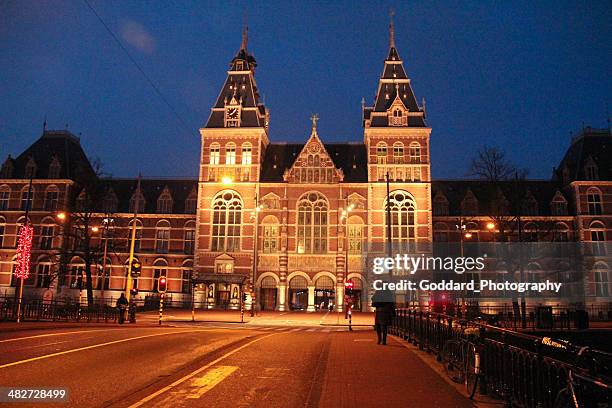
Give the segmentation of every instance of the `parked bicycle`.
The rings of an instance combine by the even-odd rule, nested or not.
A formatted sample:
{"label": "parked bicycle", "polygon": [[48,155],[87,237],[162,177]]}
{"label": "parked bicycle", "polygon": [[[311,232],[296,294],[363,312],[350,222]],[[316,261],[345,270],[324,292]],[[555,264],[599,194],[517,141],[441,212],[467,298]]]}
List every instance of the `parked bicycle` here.
{"label": "parked bicycle", "polygon": [[[588,408],[592,407],[599,408],[610,407],[612,403],[612,363],[612,354],[590,349],[589,347],[579,347],[576,356],[576,360],[567,372],[567,380],[566,387],[561,390],[556,397],[554,404],[554,408]],[[570,347],[575,347],[566,343]]]}
{"label": "parked bicycle", "polygon": [[481,371],[480,359],[479,330],[477,327],[465,327],[466,322],[460,322],[462,336],[457,339],[447,340],[442,349],[441,357],[446,373],[451,380],[457,383],[462,383],[466,386],[466,391],[470,399],[474,397],[478,384]]}

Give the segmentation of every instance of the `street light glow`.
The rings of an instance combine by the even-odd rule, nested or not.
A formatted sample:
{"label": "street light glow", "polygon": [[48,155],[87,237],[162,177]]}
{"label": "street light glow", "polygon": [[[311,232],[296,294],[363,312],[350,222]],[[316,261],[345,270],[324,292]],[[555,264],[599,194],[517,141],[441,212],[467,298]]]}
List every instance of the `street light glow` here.
{"label": "street light glow", "polygon": [[493,222],[489,222],[486,224],[486,228],[489,230],[493,230],[495,228],[495,224]]}
{"label": "street light glow", "polygon": [[61,212],[56,215],[56,216],[58,220],[62,221],[66,219],[66,213],[62,212]]}
{"label": "street light glow", "polygon": [[99,227],[97,226],[92,226],[91,229],[92,232],[97,233],[99,231]]}
{"label": "street light glow", "polygon": [[472,237],[472,233],[470,232],[466,232],[464,236],[468,239]]}
{"label": "street light glow", "polygon": [[233,180],[231,177],[227,176],[226,176],[222,178],[222,183],[226,185],[228,185],[232,184]]}

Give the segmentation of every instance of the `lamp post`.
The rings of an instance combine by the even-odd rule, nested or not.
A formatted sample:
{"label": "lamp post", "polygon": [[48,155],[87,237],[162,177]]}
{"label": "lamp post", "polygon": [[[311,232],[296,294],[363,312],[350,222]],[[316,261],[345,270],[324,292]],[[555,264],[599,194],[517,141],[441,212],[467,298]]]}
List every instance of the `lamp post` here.
{"label": "lamp post", "polygon": [[114,219],[106,216],[103,220],[103,229],[102,238],[104,242],[103,256],[102,269],[102,283],[100,293],[101,300],[102,304],[106,304],[104,296],[105,287],[107,271],[107,260],[108,242],[108,238],[109,229],[113,228],[114,224]]}
{"label": "lamp post", "polygon": [[[464,256],[464,238],[471,238],[472,234],[466,231],[466,226],[463,221],[463,217],[459,217],[459,224],[456,224],[456,227],[459,232],[460,236],[460,256],[463,260]],[[466,297],[467,295],[465,287],[462,292],[462,317],[465,318],[466,310]],[[464,282],[465,284],[466,278],[464,273]]]}
{"label": "lamp post", "polygon": [[[344,253],[345,257],[344,274],[344,282],[346,282],[348,275],[348,264],[349,244],[348,227],[348,223],[349,213],[355,208],[355,204],[349,204],[346,208],[341,210],[341,214],[340,221],[344,221],[344,234],[345,244]],[[345,311],[348,312],[348,305],[344,303]],[[338,315],[338,321],[339,319],[339,309],[337,304],[336,308]],[[347,315],[345,312],[345,317]]]}

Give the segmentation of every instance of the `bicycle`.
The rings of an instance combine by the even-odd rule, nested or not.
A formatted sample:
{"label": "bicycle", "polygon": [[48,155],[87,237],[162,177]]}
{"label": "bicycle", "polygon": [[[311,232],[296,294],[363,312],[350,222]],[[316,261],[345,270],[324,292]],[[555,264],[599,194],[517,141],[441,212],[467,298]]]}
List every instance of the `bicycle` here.
{"label": "bicycle", "polygon": [[612,371],[612,354],[596,350],[593,350],[588,347],[579,347],[576,356],[576,360],[567,372],[567,380],[566,387],[560,390],[557,395],[554,402],[554,408],[561,408],[606,407],[610,407],[612,403],[612,378],[609,376]]}
{"label": "bicycle", "polygon": [[473,399],[477,388],[481,371],[479,345],[475,342],[470,340],[479,336],[479,328],[465,328],[462,323],[461,329],[461,333],[468,338],[463,338],[447,340],[442,348],[441,357],[446,373],[451,380],[457,383],[462,383],[466,386],[466,391],[470,399]]}

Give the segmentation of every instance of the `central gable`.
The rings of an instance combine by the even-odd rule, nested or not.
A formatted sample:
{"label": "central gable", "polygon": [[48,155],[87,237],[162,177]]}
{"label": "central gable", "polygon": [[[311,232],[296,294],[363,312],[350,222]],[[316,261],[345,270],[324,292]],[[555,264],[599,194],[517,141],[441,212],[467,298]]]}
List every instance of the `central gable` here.
{"label": "central gable", "polygon": [[341,169],[336,168],[334,163],[318,136],[316,129],[316,120],[313,120],[312,132],[309,139],[290,168],[286,170],[283,176],[284,181],[292,183],[335,183],[343,181],[344,175]]}

